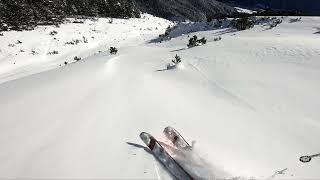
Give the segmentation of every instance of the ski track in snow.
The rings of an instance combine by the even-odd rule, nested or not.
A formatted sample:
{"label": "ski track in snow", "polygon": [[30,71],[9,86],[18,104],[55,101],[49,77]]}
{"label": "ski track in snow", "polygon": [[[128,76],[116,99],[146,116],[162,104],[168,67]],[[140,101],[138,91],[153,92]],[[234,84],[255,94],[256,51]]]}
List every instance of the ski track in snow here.
{"label": "ski track in snow", "polygon": [[[210,30],[186,34],[174,32],[181,35],[169,41],[160,43],[147,43],[164,31],[171,22],[145,14],[142,19],[119,20],[115,19],[113,24],[108,23],[107,19],[100,19],[94,22],[88,20],[83,24],[64,24],[59,28],[43,26],[28,32],[5,32],[0,38],[0,178],[47,179],[93,179],[97,178],[120,179],[168,179],[172,178],[155,158],[139,145],[143,144],[139,138],[140,132],[146,131],[163,141],[161,134],[163,128],[170,125],[178,129],[187,140],[196,140],[196,155],[207,163],[216,178],[265,179],[319,179],[320,158],[315,158],[308,164],[299,163],[299,156],[319,153],[320,147],[315,138],[320,137],[320,100],[318,95],[320,90],[320,35],[314,33],[314,28],[320,21],[319,17],[303,17],[301,22],[289,23],[290,18],[284,17],[284,22],[274,29],[268,30],[261,26],[239,32],[228,29]],[[189,38],[195,34],[199,37],[206,37],[208,41],[207,45],[191,48],[185,48]],[[163,70],[177,53],[182,59],[182,65],[172,70]],[[76,45],[68,45],[64,43],[84,37],[88,38],[88,43],[82,42]],[[108,50],[109,46],[116,46],[119,50],[118,55],[109,55]],[[51,56],[46,54],[53,50],[58,50],[60,54]],[[9,42],[14,44],[18,39],[24,43],[9,47]],[[77,62],[73,60],[73,56],[82,56],[82,60]],[[223,38],[217,42],[212,41],[218,34]],[[59,33],[54,36],[48,35],[53,29]],[[36,50],[38,54],[30,55],[31,50]],[[69,61],[68,65],[63,65],[64,61]],[[51,38],[56,37],[59,41]]]}
{"label": "ski track in snow", "polygon": [[227,89],[221,85],[217,82],[213,80],[210,80],[199,68],[194,65],[190,63],[189,65],[194,69],[206,80],[213,86],[219,88],[217,89],[221,89],[223,92],[224,93],[237,101],[241,103],[239,104],[243,104],[252,110],[255,111],[256,109],[251,105],[241,98],[239,97],[235,94],[231,92]]}

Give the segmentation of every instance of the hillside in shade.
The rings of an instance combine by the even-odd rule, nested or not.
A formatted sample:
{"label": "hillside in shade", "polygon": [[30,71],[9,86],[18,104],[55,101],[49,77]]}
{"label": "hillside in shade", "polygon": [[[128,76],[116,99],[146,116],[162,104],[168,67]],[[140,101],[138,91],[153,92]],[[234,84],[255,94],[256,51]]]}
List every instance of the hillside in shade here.
{"label": "hillside in shade", "polygon": [[70,0],[53,0],[55,1],[47,0],[12,0],[8,1],[0,1],[0,30],[12,30],[29,29],[36,25],[43,24],[56,24],[60,22],[62,18],[70,16],[108,17],[124,18],[139,17],[140,14],[133,0],[76,0],[78,1]]}
{"label": "hillside in shade", "polygon": [[182,20],[186,19],[194,21],[204,21],[208,19],[208,18],[225,16],[230,15],[235,12],[234,8],[223,3],[212,0],[135,0],[138,6],[142,11],[161,17],[168,19],[175,20]]}
{"label": "hillside in shade", "polygon": [[172,20],[181,20],[204,21],[210,18],[230,15],[235,12],[235,9],[220,2],[213,0],[89,0],[57,0],[53,1],[49,0],[11,0],[9,1],[0,1],[0,31],[13,30],[32,29],[37,25],[42,24],[51,25],[60,23],[64,17],[76,16],[97,17],[127,18],[138,17],[140,16],[140,11],[145,12],[164,18]]}

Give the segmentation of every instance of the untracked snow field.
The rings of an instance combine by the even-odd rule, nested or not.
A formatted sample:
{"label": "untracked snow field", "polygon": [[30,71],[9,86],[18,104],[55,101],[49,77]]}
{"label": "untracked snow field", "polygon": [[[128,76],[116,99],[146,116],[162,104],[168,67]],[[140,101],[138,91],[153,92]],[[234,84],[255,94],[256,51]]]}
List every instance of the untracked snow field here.
{"label": "untracked snow field", "polygon": [[[193,152],[201,161],[205,161],[206,167],[217,179],[239,178],[244,179],[320,179],[320,157],[312,159],[310,163],[300,163],[299,156],[320,153],[320,35],[316,27],[320,27],[320,17],[304,17],[295,23],[288,17],[282,18],[283,22],[271,30],[261,24],[244,31],[233,31],[229,29],[204,30],[187,34],[182,33],[171,40],[160,43],[152,43],[167,27],[171,22],[145,14],[142,19],[115,19],[110,24],[108,19],[100,19],[96,21],[87,20],[82,23],[66,23],[59,27],[43,26],[32,31],[16,32],[3,32],[0,41],[0,178],[43,179],[165,179],[171,178],[159,162],[145,149],[138,135],[143,131],[149,132],[161,141],[166,141],[161,131],[168,125],[177,129],[189,142],[196,141]],[[192,48],[187,48],[188,39],[194,35],[207,38],[207,44]],[[167,65],[177,53],[182,58],[182,62],[176,69],[166,70]],[[107,49],[111,46],[116,46],[120,51],[115,55],[110,55]],[[83,57],[76,63],[74,56]],[[213,41],[220,36],[221,41]],[[58,51],[58,54],[48,52]]]}

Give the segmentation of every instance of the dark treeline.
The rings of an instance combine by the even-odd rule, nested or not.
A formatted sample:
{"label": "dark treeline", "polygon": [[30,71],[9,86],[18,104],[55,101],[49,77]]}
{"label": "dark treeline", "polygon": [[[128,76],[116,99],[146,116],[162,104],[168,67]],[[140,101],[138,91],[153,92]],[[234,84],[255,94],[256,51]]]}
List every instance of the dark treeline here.
{"label": "dark treeline", "polygon": [[124,18],[139,17],[140,13],[136,7],[133,0],[0,0],[0,31],[11,30],[16,30],[31,29],[35,26],[41,24],[57,24],[61,22],[65,17],[70,16],[111,17],[120,18]]}

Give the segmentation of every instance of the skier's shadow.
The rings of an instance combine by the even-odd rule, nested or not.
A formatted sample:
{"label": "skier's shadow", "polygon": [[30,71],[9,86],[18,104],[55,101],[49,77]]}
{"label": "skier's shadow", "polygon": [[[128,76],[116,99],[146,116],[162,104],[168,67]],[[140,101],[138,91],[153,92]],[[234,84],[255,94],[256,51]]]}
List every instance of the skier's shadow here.
{"label": "skier's shadow", "polygon": [[152,154],[151,150],[148,148],[142,145],[134,143],[128,142],[126,142],[127,144],[136,148],[144,149],[144,150],[150,154]]}
{"label": "skier's shadow", "polygon": [[178,49],[170,51],[171,52],[176,52],[188,49],[186,48],[182,48]]}

